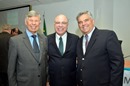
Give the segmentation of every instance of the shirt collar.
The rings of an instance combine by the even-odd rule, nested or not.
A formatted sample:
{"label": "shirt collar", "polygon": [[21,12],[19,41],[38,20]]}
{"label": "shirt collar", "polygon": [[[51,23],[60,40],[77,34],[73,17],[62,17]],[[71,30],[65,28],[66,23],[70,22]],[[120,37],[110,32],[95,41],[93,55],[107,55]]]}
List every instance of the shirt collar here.
{"label": "shirt collar", "polygon": [[56,33],[56,38],[59,39],[60,37],[65,38],[63,37],[67,37],[67,32],[65,32],[64,35],[60,36]]}
{"label": "shirt collar", "polygon": [[[92,34],[95,29],[95,28],[94,26],[92,30],[88,35],[87,33],[88,37],[91,37]],[[87,34],[82,35],[85,36]]]}
{"label": "shirt collar", "polygon": [[[93,32],[94,32],[95,28],[94,26],[92,30],[88,35],[87,33],[88,37],[88,41],[89,41],[91,37]],[[83,36],[85,40],[85,36],[86,34],[83,35]]]}
{"label": "shirt collar", "polygon": [[26,28],[26,32],[29,38],[30,37],[33,35],[36,35],[37,37],[37,33],[33,34],[27,29]]}

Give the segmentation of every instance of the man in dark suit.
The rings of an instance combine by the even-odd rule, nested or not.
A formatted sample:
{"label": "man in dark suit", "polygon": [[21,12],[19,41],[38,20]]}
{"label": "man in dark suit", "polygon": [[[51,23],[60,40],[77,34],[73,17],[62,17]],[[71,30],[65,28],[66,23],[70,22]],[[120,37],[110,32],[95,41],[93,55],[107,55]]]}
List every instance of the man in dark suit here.
{"label": "man in dark suit", "polygon": [[0,33],[0,86],[8,86],[8,77],[7,73],[8,61],[8,52],[9,44],[9,40],[12,35],[11,34],[11,26],[7,24],[6,24],[2,26],[2,33]]}
{"label": "man in dark suit", "polygon": [[90,12],[89,11],[85,11],[78,14],[77,19],[78,25],[83,35],[79,40],[77,46],[78,65],[77,72],[77,76],[78,86],[122,86],[123,76],[124,61],[120,43],[119,42],[115,32],[108,30],[100,30],[96,27],[94,25],[94,20]]}
{"label": "man in dark suit", "polygon": [[[56,32],[48,36],[48,47],[49,63],[49,82],[50,86],[76,86],[76,56],[77,58],[76,52],[76,48],[79,37],[71,33],[67,32],[68,26],[68,19],[65,15],[61,14],[57,16],[56,15],[54,22],[54,27]],[[63,44],[62,51],[63,49],[62,53],[59,48],[60,48],[60,44],[59,46],[60,41],[59,39],[61,36]]]}
{"label": "man in dark suit", "polygon": [[40,15],[40,14],[35,11],[32,10],[31,12],[30,10],[25,19],[25,24],[27,27],[26,31],[22,34],[10,38],[9,55],[9,61],[8,72],[9,82],[9,86],[46,86],[47,76],[47,49],[48,51],[47,44],[47,39],[44,35],[37,32],[39,29],[41,20]]}

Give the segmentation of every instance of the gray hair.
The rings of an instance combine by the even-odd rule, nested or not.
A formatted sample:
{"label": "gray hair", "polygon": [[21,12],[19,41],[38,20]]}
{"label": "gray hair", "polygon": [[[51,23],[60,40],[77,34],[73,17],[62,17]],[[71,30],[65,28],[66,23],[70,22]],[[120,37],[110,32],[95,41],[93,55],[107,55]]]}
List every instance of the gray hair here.
{"label": "gray hair", "polygon": [[1,27],[3,31],[4,30],[11,30],[12,29],[11,25],[7,24],[5,24]]}
{"label": "gray hair", "polygon": [[86,11],[82,11],[84,12],[80,12],[77,16],[76,19],[78,22],[78,18],[84,14],[86,14],[90,16],[92,19],[93,17],[91,13],[92,12]]}
{"label": "gray hair", "polygon": [[31,12],[30,10],[26,16],[26,19],[30,18],[28,17],[38,16],[39,16],[39,17],[41,21],[41,17],[39,13],[33,10],[31,10]]}

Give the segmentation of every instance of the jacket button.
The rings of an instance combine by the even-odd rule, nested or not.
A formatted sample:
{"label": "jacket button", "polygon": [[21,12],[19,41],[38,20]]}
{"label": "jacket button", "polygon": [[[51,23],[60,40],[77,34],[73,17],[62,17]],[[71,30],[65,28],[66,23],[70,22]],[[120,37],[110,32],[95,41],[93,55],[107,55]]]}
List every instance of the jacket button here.
{"label": "jacket button", "polygon": [[40,77],[40,75],[37,76]]}
{"label": "jacket button", "polygon": [[82,60],[85,60],[83,57]]}

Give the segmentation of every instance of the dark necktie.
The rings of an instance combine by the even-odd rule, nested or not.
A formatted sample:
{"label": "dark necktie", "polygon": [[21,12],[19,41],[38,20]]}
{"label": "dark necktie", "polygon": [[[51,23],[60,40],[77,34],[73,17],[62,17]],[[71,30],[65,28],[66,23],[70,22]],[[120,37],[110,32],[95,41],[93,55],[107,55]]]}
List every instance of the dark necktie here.
{"label": "dark necktie", "polygon": [[88,43],[88,35],[87,34],[85,35],[86,41],[86,45],[85,43],[87,49]]}
{"label": "dark necktie", "polygon": [[36,39],[36,35],[32,35],[33,39],[34,39],[33,42],[33,49],[36,56],[39,61],[40,56],[39,58],[39,52],[40,52]]}
{"label": "dark necktie", "polygon": [[63,44],[62,37],[60,37],[59,40],[59,49],[62,56],[63,54]]}

